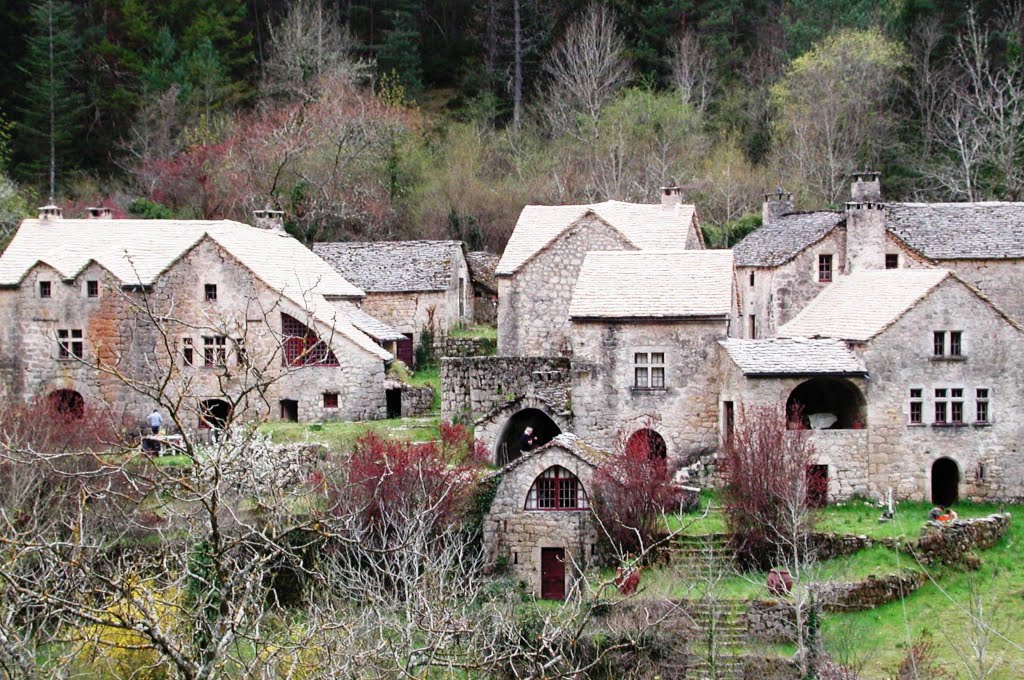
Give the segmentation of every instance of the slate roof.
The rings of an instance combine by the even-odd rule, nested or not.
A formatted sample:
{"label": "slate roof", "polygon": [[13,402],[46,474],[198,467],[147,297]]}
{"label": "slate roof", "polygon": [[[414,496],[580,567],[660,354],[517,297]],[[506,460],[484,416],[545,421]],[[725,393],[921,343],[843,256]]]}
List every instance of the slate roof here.
{"label": "slate roof", "polygon": [[611,454],[594,446],[573,433],[561,433],[547,443],[531,451],[508,463],[500,469],[490,475],[490,477],[501,477],[511,470],[553,448],[561,448],[574,455],[586,464],[596,468],[611,459]]}
{"label": "slate roof", "polygon": [[404,334],[358,308],[353,303],[346,301],[336,301],[336,306],[341,309],[355,327],[375,340],[385,342],[402,340],[406,338]]}
{"label": "slate roof", "polygon": [[493,293],[497,293],[497,281],[495,273],[500,257],[497,255],[484,251],[475,251],[467,253],[467,259],[471,273],[471,277],[474,285],[480,286]]}
{"label": "slate roof", "polygon": [[845,221],[844,213],[824,211],[788,213],[776,221],[762,226],[749,234],[733,247],[737,267],[770,267],[782,265],[793,258],[806,247],[822,239],[836,227]]}
{"label": "slate roof", "polygon": [[608,201],[598,204],[549,206],[527,205],[521,213],[496,270],[497,275],[511,275],[585,215],[592,213],[623,235],[626,240],[638,249],[677,249],[685,247],[688,235],[695,218],[695,206],[684,204],[666,208],[660,204],[639,204],[616,201]]}
{"label": "slate roof", "polygon": [[828,337],[861,342],[868,341],[887,328],[948,276],[950,272],[943,268],[860,271],[840,277],[830,284],[790,321],[779,328],[776,334],[781,337]]}
{"label": "slate roof", "polygon": [[0,258],[0,286],[16,286],[33,267],[40,263],[50,266],[66,279],[72,279],[94,261],[125,285],[150,285],[167,269],[204,239],[209,239],[235,258],[259,279],[362,348],[384,359],[391,359],[390,355],[352,325],[326,298],[360,298],[363,293],[295,239],[282,232],[260,229],[229,220],[215,221],[115,219],[78,219],[46,220],[28,219],[23,221],[14,238]]}
{"label": "slate roof", "polygon": [[887,229],[912,248],[927,257],[938,260],[949,259],[993,259],[1024,258],[1024,202],[978,202],[972,203],[886,203]]}
{"label": "slate roof", "polygon": [[665,318],[726,316],[731,312],[734,274],[732,251],[727,250],[644,250],[640,251],[592,251],[587,253],[577,280],[569,310],[570,318]]}
{"label": "slate roof", "polygon": [[843,341],[826,338],[817,339],[801,338],[774,338],[757,340],[731,339],[719,341],[729,356],[745,375],[752,377],[786,375],[864,375],[867,371],[862,361]]}
{"label": "slate roof", "polygon": [[409,241],[364,242],[323,242],[314,244],[313,251],[327,262],[340,274],[367,292],[414,292],[447,290],[451,285],[454,265],[463,253],[462,241],[413,240]]}

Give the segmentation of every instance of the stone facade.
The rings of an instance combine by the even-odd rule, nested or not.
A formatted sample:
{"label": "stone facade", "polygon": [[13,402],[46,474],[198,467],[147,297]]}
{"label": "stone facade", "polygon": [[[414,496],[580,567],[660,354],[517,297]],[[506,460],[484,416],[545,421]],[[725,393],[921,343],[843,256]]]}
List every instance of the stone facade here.
{"label": "stone facade", "polygon": [[[5,326],[0,337],[0,374],[7,396],[27,400],[62,389],[74,390],[83,396],[88,408],[106,407],[142,418],[155,404],[127,386],[125,379],[154,380],[158,375],[171,374],[166,395],[186,394],[187,427],[199,425],[199,401],[251,393],[238,406],[262,418],[280,418],[279,400],[295,400],[300,420],[381,418],[384,414],[384,361],[311,318],[309,313],[269,287],[210,238],[203,240],[173,263],[146,291],[127,289],[96,264],[89,265],[69,282],[45,264],[35,265],[17,288],[0,289],[0,304],[8,317],[20,322]],[[281,358],[282,314],[287,314],[313,328],[338,360],[338,366],[285,367]],[[84,361],[58,358],[57,329],[83,330]],[[204,366],[204,337],[223,336],[226,366]],[[184,365],[185,339],[192,340],[193,365]],[[50,281],[51,298],[45,299],[39,295],[39,281]],[[91,367],[98,361],[115,368],[124,378]],[[206,301],[205,284],[217,285],[216,301]],[[337,395],[337,408],[325,408],[324,393]],[[252,390],[255,382],[271,382],[264,395]],[[97,297],[88,297],[88,281],[98,281]],[[249,367],[239,365],[238,345],[242,344]]]}
{"label": "stone facade", "polygon": [[565,552],[565,587],[567,592],[596,551],[598,534],[589,510],[525,510],[528,492],[536,479],[552,466],[560,466],[575,475],[584,493],[589,492],[596,467],[593,462],[585,460],[557,438],[548,445],[519,459],[498,472],[498,486],[491,506],[485,517],[483,528],[486,563],[493,566],[504,565],[537,596],[541,596],[541,552],[543,548],[562,548]]}
{"label": "stone facade", "polygon": [[[685,321],[645,322],[638,320],[630,323],[574,321],[572,327],[574,361],[576,366],[572,391],[574,423],[578,434],[600,447],[612,449],[639,429],[653,429],[665,439],[669,460],[683,464],[691,462],[699,454],[718,446],[718,402],[714,389],[708,389],[717,379],[720,359],[716,343],[727,334],[727,321]],[[665,353],[665,388],[635,388],[635,355],[639,353]]]}
{"label": "stone facade", "polygon": [[1013,318],[1024,324],[1024,259],[984,260],[980,259],[943,260],[940,265],[955,272],[963,279],[976,287]]}
{"label": "stone facade", "polygon": [[514,276],[498,275],[499,300],[498,311],[498,353],[504,356],[547,356],[568,355],[571,349],[569,311],[574,287],[587,252],[597,250],[635,250],[621,233],[593,214],[581,219],[561,235],[551,244],[519,268]]}
{"label": "stone facade", "polygon": [[460,316],[457,289],[446,291],[388,292],[368,293],[361,306],[362,310],[399,331],[412,336],[414,346],[418,346],[423,329],[432,329],[436,332],[446,330],[471,318],[471,306],[469,316]]}
{"label": "stone facade", "polygon": [[467,420],[475,422],[503,408],[512,402],[526,398],[537,398],[549,404],[554,411],[566,414],[570,404],[571,364],[569,359],[560,357],[449,357],[441,360],[442,402],[442,417],[447,420]]}

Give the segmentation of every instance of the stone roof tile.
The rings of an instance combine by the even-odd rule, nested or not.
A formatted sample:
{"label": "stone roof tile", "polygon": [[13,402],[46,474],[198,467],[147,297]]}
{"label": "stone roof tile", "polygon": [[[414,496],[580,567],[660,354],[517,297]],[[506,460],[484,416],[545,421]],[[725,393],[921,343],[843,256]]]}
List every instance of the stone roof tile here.
{"label": "stone roof tile", "polygon": [[497,282],[495,274],[496,268],[500,258],[498,255],[483,251],[470,252],[466,255],[470,270],[473,283],[495,293],[497,292]]}
{"label": "stone roof tile", "polygon": [[951,259],[997,259],[1024,258],[1024,202],[976,202],[972,203],[890,203],[885,205],[888,230],[912,248],[927,257],[938,260]]}
{"label": "stone roof tile", "polygon": [[455,263],[463,254],[463,245],[461,241],[412,240],[408,241],[365,242],[322,242],[314,244],[313,251],[327,262],[340,274],[368,292],[406,292],[447,290],[451,286]]}
{"label": "stone roof tile", "polygon": [[569,312],[570,318],[665,318],[726,316],[731,312],[734,274],[732,252],[727,250],[675,250],[667,251],[646,250],[642,251],[592,251],[587,253],[575,286]]}
{"label": "stone roof tile", "polygon": [[730,339],[719,342],[729,356],[745,375],[752,376],[797,375],[861,375],[867,373],[864,364],[843,341],[826,338],[817,339],[801,338],[774,338],[760,340]]}
{"label": "stone roof tile", "polygon": [[790,213],[782,216],[776,221],[762,226],[749,234],[733,247],[737,267],[772,267],[781,265],[789,261],[805,248],[823,238],[837,226],[843,223],[845,219],[843,213],[823,211]]}

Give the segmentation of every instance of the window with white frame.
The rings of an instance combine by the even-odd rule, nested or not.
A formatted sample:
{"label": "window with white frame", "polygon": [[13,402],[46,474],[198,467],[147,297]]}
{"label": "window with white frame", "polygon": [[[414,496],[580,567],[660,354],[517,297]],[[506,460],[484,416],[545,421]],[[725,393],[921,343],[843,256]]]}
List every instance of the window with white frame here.
{"label": "window with white frame", "polygon": [[934,391],[934,424],[946,424],[948,421],[948,388],[936,388]]}
{"label": "window with white frame", "polygon": [[227,362],[227,338],[224,336],[203,336],[204,366],[208,367],[225,366]]}
{"label": "window with white frame", "polygon": [[84,358],[84,343],[83,330],[79,329],[57,329],[58,349],[58,358],[63,360],[78,359]]}
{"label": "window with white frame", "polygon": [[642,389],[662,389],[666,387],[665,376],[665,352],[635,352],[634,357],[634,387]]}
{"label": "window with white frame", "polygon": [[963,414],[963,408],[964,404],[963,397],[964,388],[950,388],[950,423],[959,424],[964,423]]}
{"label": "window with white frame", "polygon": [[909,424],[923,424],[923,388],[910,388],[909,415]]}
{"label": "window with white frame", "polygon": [[932,332],[932,343],[933,357],[938,358],[960,358],[964,356],[963,347],[963,331],[952,331],[940,330]]}

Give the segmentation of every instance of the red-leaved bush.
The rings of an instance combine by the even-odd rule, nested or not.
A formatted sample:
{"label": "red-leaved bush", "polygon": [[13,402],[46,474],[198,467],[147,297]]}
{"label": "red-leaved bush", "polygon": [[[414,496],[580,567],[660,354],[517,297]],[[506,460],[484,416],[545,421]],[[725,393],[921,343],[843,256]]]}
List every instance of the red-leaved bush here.
{"label": "red-leaved bush", "polygon": [[397,439],[387,439],[371,432],[359,437],[345,466],[345,485],[334,489],[335,500],[340,510],[357,513],[367,525],[385,525],[415,520],[432,522],[440,527],[457,521],[469,500],[471,486],[475,478],[473,471],[465,465],[450,463],[440,448],[432,444],[417,444]]}
{"label": "red-leaved bush", "polygon": [[60,391],[49,396],[39,397],[28,403],[9,401],[0,404],[0,433],[5,447],[16,450],[29,449],[43,453],[102,451],[123,446],[128,442],[132,433],[132,420],[123,414],[109,410],[95,409],[81,402],[79,398],[74,401],[60,398]]}
{"label": "red-leaved bush", "polygon": [[653,544],[659,531],[659,519],[662,513],[679,505],[680,491],[672,482],[672,471],[665,458],[652,451],[647,438],[630,438],[612,458],[598,468],[592,487],[592,507],[618,554],[645,552]]}
{"label": "red-leaved bush", "polygon": [[465,463],[475,466],[482,466],[489,463],[490,456],[486,446],[481,440],[475,438],[473,431],[466,426],[458,423],[441,422],[439,429],[442,451],[450,462]]}
{"label": "red-leaved bush", "polygon": [[[827,479],[814,473],[815,451],[807,430],[787,430],[786,413],[771,407],[748,407],[739,414],[734,432],[727,442],[719,468],[725,482],[725,507],[728,524],[742,564],[765,569],[780,565],[795,557],[801,561],[815,517],[812,507],[814,499],[822,497]],[[800,423],[801,414],[796,413],[795,420]]]}

